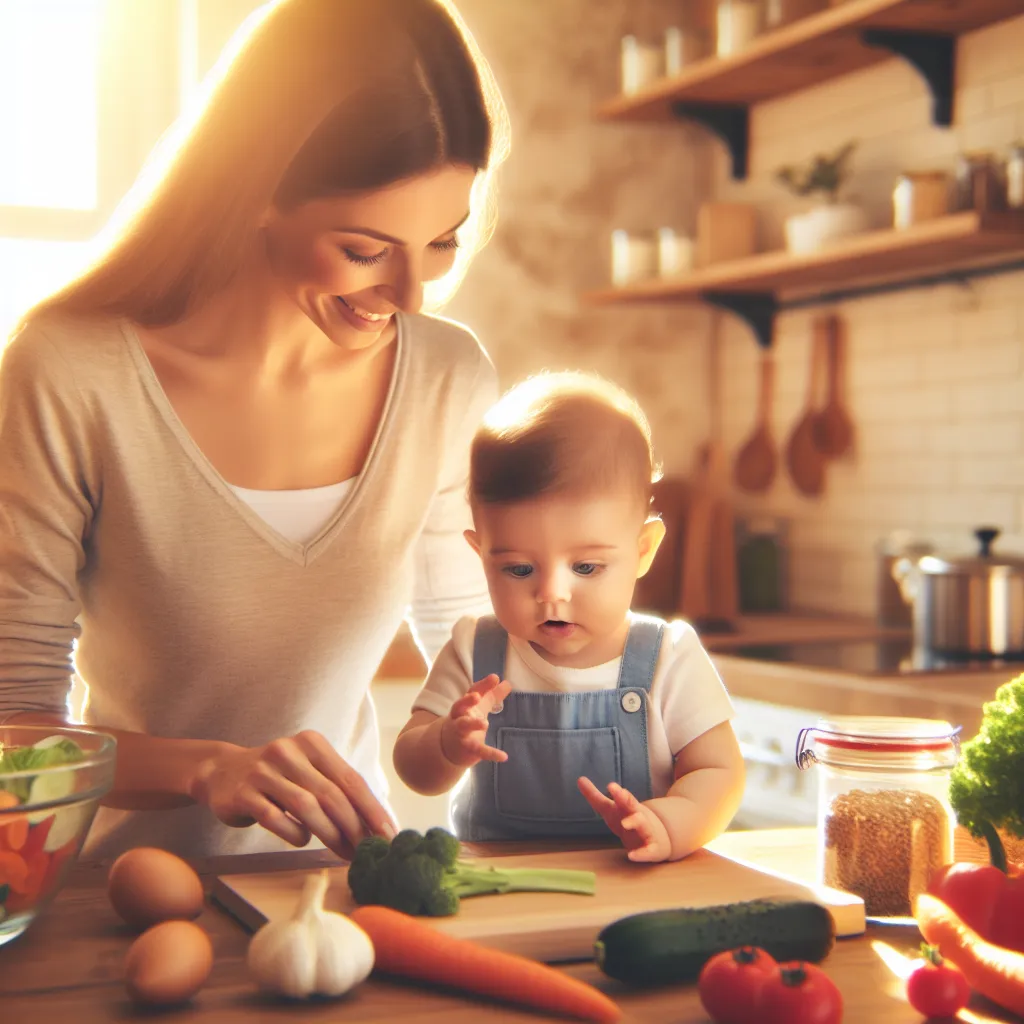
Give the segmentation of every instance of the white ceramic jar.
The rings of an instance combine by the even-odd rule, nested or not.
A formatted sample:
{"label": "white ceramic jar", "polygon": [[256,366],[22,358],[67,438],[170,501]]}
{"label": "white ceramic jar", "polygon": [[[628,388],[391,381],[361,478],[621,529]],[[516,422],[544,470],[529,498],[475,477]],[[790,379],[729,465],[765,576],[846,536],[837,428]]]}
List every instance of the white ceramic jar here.
{"label": "white ceramic jar", "polygon": [[760,34],[762,7],[760,0],[718,0],[716,11],[716,52],[719,57],[731,56],[746,47]]}

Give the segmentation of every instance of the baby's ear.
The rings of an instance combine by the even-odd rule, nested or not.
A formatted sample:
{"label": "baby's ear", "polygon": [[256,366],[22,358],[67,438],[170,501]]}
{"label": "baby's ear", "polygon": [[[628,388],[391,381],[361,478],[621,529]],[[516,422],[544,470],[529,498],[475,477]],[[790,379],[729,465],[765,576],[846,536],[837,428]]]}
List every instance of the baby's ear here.
{"label": "baby's ear", "polygon": [[639,562],[637,572],[637,578],[644,576],[649,570],[666,533],[666,528],[662,520],[656,516],[647,520],[642,527],[638,542],[639,548]]}
{"label": "baby's ear", "polygon": [[464,537],[469,544],[479,556],[481,553],[481,544],[477,533],[474,530],[468,529],[464,531]]}

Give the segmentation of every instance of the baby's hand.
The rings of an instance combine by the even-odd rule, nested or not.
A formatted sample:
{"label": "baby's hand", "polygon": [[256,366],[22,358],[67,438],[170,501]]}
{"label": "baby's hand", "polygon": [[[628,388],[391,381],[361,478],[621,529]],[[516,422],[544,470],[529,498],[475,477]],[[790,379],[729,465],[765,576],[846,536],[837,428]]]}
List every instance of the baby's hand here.
{"label": "baby's hand", "polygon": [[620,838],[628,852],[628,858],[637,862],[658,862],[668,860],[671,854],[671,843],[666,827],[660,818],[651,808],[639,802],[633,794],[613,781],[607,785],[610,796],[605,796],[587,777],[579,777],[578,784],[581,793],[614,833]]}
{"label": "baby's hand", "polygon": [[441,727],[441,742],[442,752],[449,761],[457,765],[468,767],[482,760],[502,762],[508,759],[505,752],[489,746],[484,742],[488,725],[488,716],[511,690],[511,684],[492,674],[474,684],[467,693],[453,704]]}

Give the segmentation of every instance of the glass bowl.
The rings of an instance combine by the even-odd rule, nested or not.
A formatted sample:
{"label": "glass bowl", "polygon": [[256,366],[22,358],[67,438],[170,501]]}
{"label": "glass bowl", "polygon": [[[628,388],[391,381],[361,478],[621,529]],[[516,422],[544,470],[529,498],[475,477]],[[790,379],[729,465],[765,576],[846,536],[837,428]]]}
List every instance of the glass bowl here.
{"label": "glass bowl", "polygon": [[117,742],[112,736],[83,727],[0,725],[0,947],[21,935],[61,888],[80,851],[101,800],[113,786]]}

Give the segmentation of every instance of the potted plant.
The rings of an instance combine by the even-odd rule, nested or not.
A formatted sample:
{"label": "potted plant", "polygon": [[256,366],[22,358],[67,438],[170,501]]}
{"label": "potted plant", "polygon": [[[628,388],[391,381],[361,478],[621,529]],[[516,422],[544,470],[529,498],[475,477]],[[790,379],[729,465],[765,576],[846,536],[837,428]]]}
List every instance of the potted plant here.
{"label": "potted plant", "polygon": [[829,243],[865,230],[866,220],[863,210],[853,203],[840,201],[840,192],[848,176],[848,164],[857,143],[850,141],[832,155],[818,155],[802,167],[784,166],[776,172],[777,180],[800,198],[819,195],[825,200],[807,212],[788,217],[785,224],[786,247],[792,253],[805,253],[817,251]]}

